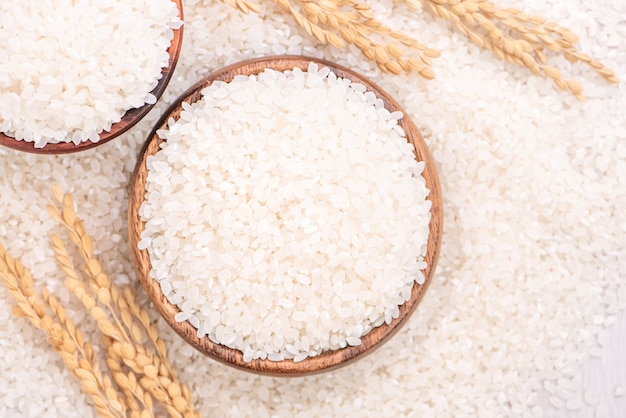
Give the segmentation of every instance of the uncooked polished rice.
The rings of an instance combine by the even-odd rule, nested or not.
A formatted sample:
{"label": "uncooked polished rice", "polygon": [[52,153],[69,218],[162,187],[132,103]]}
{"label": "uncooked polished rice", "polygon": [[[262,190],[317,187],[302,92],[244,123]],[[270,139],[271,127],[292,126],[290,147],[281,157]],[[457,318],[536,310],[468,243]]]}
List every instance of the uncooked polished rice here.
{"label": "uncooked polished rice", "polygon": [[170,0],[60,0],[56,1],[16,0],[2,0],[0,4],[0,120],[0,132],[19,140],[33,142],[38,149],[49,143],[98,141],[101,133],[120,120],[127,110],[157,101],[151,93],[161,77],[162,68],[167,66],[169,58],[167,51],[173,36],[172,30],[181,26],[176,4]]}
{"label": "uncooked polished rice", "polygon": [[[574,78],[585,79],[586,103],[578,103],[547,80],[503,63],[471,43],[445,20],[408,10],[402,1],[370,0],[376,15],[392,26],[444,52],[434,64],[437,78],[427,83],[415,76],[385,76],[356,50],[322,47],[271,2],[262,2],[262,13],[245,15],[227,5],[207,0],[185,0],[185,39],[177,69],[157,108],[129,133],[95,150],[71,156],[38,156],[0,148],[0,242],[33,272],[36,287],[44,284],[64,302],[89,341],[99,341],[101,335],[79,316],[83,307],[63,289],[63,276],[54,260],[48,237],[55,224],[44,209],[51,199],[50,184],[53,180],[75,196],[77,208],[94,240],[103,268],[116,283],[138,284],[129,250],[126,217],[128,183],[140,148],[169,104],[207,73],[228,64],[256,56],[285,53],[324,57],[368,76],[399,101],[421,131],[438,166],[444,203],[444,233],[437,271],[423,301],[401,332],[374,353],[344,368],[308,378],[269,378],[236,370],[207,358],[187,344],[160,318],[157,323],[181,380],[189,385],[204,417],[421,417],[496,417],[529,416],[562,417],[623,416],[626,397],[614,398],[614,387],[626,387],[626,356],[617,354],[588,362],[589,356],[603,353],[597,336],[611,327],[605,346],[625,335],[617,333],[626,301],[626,222],[623,209],[626,205],[626,85],[610,86],[578,65],[563,64]],[[0,417],[92,418],[94,410],[47,342],[22,319],[13,317],[8,292],[0,290]],[[626,1],[506,0],[506,4],[565,24],[581,36],[580,49],[595,56],[625,78]],[[548,395],[565,401],[583,395],[582,387],[595,392],[575,413],[549,410]],[[600,376],[610,391],[587,384]],[[158,315],[144,295],[143,303],[156,322]]]}
{"label": "uncooked polished rice", "polygon": [[257,76],[238,76],[230,83],[218,81],[202,91],[203,99],[191,105],[184,102],[180,119],[157,133],[166,140],[155,155],[147,158],[146,198],[139,212],[145,225],[138,247],[149,251],[152,266],[151,277],[159,281],[164,295],[182,310],[174,317],[177,322],[189,321],[201,336],[243,352],[244,362],[259,358],[303,360],[329,350],[362,344],[360,338],[373,328],[398,316],[398,307],[409,298],[414,282],[422,283],[431,204],[423,176],[424,163],[415,160],[414,149],[397,121],[404,115],[398,111],[390,113],[372,92],[312,63],[306,73],[297,68],[284,72],[265,70]]}

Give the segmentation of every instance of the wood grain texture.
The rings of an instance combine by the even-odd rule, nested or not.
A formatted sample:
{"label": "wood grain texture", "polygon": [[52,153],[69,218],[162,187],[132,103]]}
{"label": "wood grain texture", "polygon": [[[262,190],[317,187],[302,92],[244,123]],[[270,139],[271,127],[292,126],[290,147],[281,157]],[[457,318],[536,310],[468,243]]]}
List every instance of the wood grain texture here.
{"label": "wood grain texture", "polygon": [[424,178],[430,191],[429,199],[432,203],[429,241],[425,260],[428,266],[424,272],[426,280],[423,285],[414,284],[410,299],[399,308],[400,314],[398,318],[371,331],[361,339],[361,345],[327,352],[315,357],[296,363],[291,360],[276,362],[265,360],[255,360],[245,363],[241,352],[212,342],[207,337],[197,338],[195,328],[187,321],[178,324],[173,317],[180,310],[166,300],[157,281],[150,278],[151,265],[148,252],[137,248],[144,225],[139,216],[139,209],[145,197],[145,186],[147,174],[146,159],[157,152],[162,141],[156,134],[157,129],[166,128],[168,118],[179,119],[182,102],[192,103],[201,99],[201,90],[216,80],[230,81],[237,75],[257,74],[267,68],[283,71],[297,67],[305,71],[311,61],[330,68],[337,76],[347,78],[364,85],[385,103],[385,107],[391,112],[402,109],[396,101],[371,81],[345,68],[324,60],[295,56],[277,56],[249,60],[226,67],[211,74],[186,91],[178,101],[174,103],[153,129],[140,155],[130,184],[128,220],[131,250],[139,279],[156,308],[169,324],[184,340],[203,353],[223,363],[245,370],[267,375],[282,376],[292,376],[312,374],[330,370],[351,363],[379,347],[400,329],[414,311],[431,283],[438,260],[442,235],[443,217],[441,191],[434,161],[418,129],[406,114],[399,122],[407,134],[408,141],[414,145],[416,160],[425,162]]}
{"label": "wood grain texture", "polygon": [[[65,154],[84,151],[108,142],[129,130],[136,124],[153,108],[154,104],[145,104],[144,106],[128,110],[119,122],[112,125],[110,130],[101,133],[99,142],[85,141],[77,145],[73,143],[68,143],[48,144],[41,148],[35,148],[34,143],[21,140],[17,140],[0,132],[0,145],[20,151],[39,154]],[[168,65],[162,69],[162,75],[156,86],[151,92],[158,101],[165,90],[171,78],[177,63],[182,45],[183,25],[178,29],[173,31],[174,36],[168,49],[169,58]],[[178,7],[181,20],[184,18],[183,13],[183,0],[172,0]]]}

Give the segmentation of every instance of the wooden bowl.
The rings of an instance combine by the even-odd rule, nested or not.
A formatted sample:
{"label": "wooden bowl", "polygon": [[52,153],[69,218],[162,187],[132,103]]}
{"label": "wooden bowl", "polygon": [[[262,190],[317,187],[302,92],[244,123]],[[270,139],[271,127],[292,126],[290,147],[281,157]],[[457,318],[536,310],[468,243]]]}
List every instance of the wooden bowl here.
{"label": "wooden bowl", "polygon": [[223,363],[245,370],[267,375],[292,376],[318,373],[342,366],[361,358],[383,344],[404,325],[417,306],[431,282],[438,258],[442,233],[443,218],[441,192],[434,162],[421,135],[412,121],[406,115],[398,122],[406,132],[407,138],[414,146],[417,160],[426,162],[423,176],[430,191],[429,199],[432,203],[429,237],[426,257],[427,267],[424,272],[425,281],[423,285],[414,284],[410,299],[399,308],[399,317],[388,324],[375,328],[361,338],[361,345],[326,352],[297,363],[290,360],[276,362],[268,360],[255,360],[244,363],[241,351],[212,342],[208,337],[198,338],[196,329],[187,321],[178,323],[173,318],[180,310],[168,302],[161,290],[158,282],[150,277],[151,264],[147,250],[139,250],[137,246],[144,227],[139,215],[139,209],[145,198],[145,187],[147,175],[146,161],[148,156],[155,154],[163,141],[156,135],[156,131],[167,127],[167,119],[172,118],[177,119],[180,115],[182,102],[192,103],[201,99],[201,90],[217,80],[229,82],[237,75],[257,74],[266,68],[283,71],[298,67],[305,71],[311,61],[330,68],[336,75],[362,84],[384,101],[385,107],[391,112],[402,109],[399,104],[372,82],[348,69],[320,59],[295,56],[279,56],[248,60],[223,68],[211,74],[193,86],[174,103],[158,123],[148,138],[140,155],[130,185],[128,219],[130,245],[139,279],[156,308],[169,324],[184,340],[203,353]]}
{"label": "wooden bowl", "polygon": [[[129,109],[124,115],[119,122],[112,125],[110,131],[103,131],[98,142],[84,141],[76,145],[72,142],[66,143],[48,144],[41,148],[36,148],[33,142],[28,142],[21,140],[17,140],[0,132],[0,145],[20,151],[39,154],[64,154],[82,151],[101,145],[117,137],[127,131],[140,121],[152,108],[155,104],[146,104],[141,107]],[[155,96],[157,100],[161,97],[169,82],[176,66],[182,45],[183,25],[178,29],[174,30],[174,36],[168,49],[169,59],[168,65],[162,69],[162,76],[155,88],[150,92]],[[183,20],[183,0],[172,0],[178,7],[180,20]]]}

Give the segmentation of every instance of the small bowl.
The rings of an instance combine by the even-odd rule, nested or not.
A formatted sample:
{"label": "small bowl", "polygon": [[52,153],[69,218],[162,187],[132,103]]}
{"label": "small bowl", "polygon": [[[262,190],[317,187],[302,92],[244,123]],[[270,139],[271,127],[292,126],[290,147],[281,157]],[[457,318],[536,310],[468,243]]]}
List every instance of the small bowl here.
{"label": "small bowl", "polygon": [[390,96],[372,82],[348,69],[321,59],[296,56],[279,56],[247,60],[221,69],[211,74],[186,91],[170,108],[153,129],[140,155],[130,183],[128,219],[131,250],[139,279],[156,308],[174,330],[187,342],[201,352],[225,364],[260,374],[279,376],[292,376],[313,374],[343,366],[361,358],[383,344],[404,325],[419,303],[431,282],[438,259],[442,234],[443,217],[441,192],[434,162],[422,137],[413,122],[405,115],[399,122],[406,134],[408,141],[414,145],[417,160],[426,162],[423,176],[430,191],[428,198],[432,203],[426,259],[427,267],[424,272],[425,282],[422,286],[415,283],[409,300],[399,307],[399,317],[372,330],[361,338],[361,345],[326,352],[297,363],[292,360],[274,361],[259,359],[244,363],[241,351],[212,342],[208,337],[198,338],[196,329],[187,321],[178,323],[173,318],[180,310],[169,302],[163,294],[157,281],[150,277],[151,263],[147,250],[139,250],[137,246],[145,224],[140,220],[139,209],[145,198],[145,187],[147,175],[146,159],[157,152],[163,140],[157,136],[156,131],[167,127],[167,120],[171,118],[178,119],[182,109],[182,102],[193,103],[201,99],[201,90],[217,80],[229,82],[237,75],[258,74],[267,68],[283,71],[297,67],[306,71],[310,62],[315,62],[321,67],[327,67],[338,76],[363,84],[384,102],[386,108],[391,112],[402,109]]}
{"label": "small bowl", "polygon": [[[20,151],[38,154],[67,154],[86,150],[103,144],[117,137],[127,131],[140,121],[152,108],[155,104],[146,104],[141,107],[129,109],[124,115],[119,122],[112,125],[110,131],[103,131],[98,142],[84,141],[76,145],[72,142],[52,144],[48,144],[41,148],[36,148],[33,142],[29,142],[21,140],[17,140],[0,132],[0,145]],[[162,69],[162,76],[159,80],[155,88],[150,92],[155,96],[158,101],[166,88],[171,78],[177,63],[182,45],[183,25],[178,29],[174,30],[174,36],[168,49],[169,59],[168,65]],[[183,0],[172,0],[178,7],[180,20],[183,20]]]}

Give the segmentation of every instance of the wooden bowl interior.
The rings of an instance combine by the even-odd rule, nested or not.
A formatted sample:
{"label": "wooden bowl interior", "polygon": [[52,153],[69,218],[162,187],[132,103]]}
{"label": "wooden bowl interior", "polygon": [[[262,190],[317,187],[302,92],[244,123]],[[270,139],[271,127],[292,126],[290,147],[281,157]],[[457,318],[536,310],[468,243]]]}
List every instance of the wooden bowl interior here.
{"label": "wooden bowl interior", "polygon": [[[17,140],[0,132],[0,145],[20,151],[39,154],[64,154],[84,151],[103,144],[117,137],[130,129],[144,117],[152,108],[155,104],[146,104],[141,107],[130,109],[123,116],[120,121],[112,125],[110,131],[102,131],[99,142],[85,141],[77,145],[70,143],[47,144],[42,148],[35,148],[34,143],[21,140]],[[158,100],[165,90],[171,78],[177,63],[182,45],[183,25],[178,29],[173,31],[174,35],[168,50],[169,58],[168,65],[162,69],[162,76],[159,80],[157,85],[151,92]],[[179,17],[183,20],[183,7],[182,0],[172,0],[177,6],[179,10]]]}
{"label": "wooden bowl interior", "polygon": [[146,159],[157,152],[162,141],[156,134],[156,130],[166,128],[168,118],[179,119],[182,102],[192,103],[201,99],[201,90],[217,80],[228,82],[238,75],[258,74],[266,68],[284,71],[297,67],[306,71],[311,61],[330,68],[337,75],[362,84],[384,101],[386,108],[391,112],[402,109],[391,97],[369,80],[345,68],[324,60],[295,56],[281,56],[248,60],[216,71],[189,89],[166,113],[150,135],[140,155],[131,180],[129,195],[129,234],[131,249],[139,279],[157,309],[170,325],[184,340],[203,353],[223,363],[242,369],[266,375],[291,376],[317,373],[348,364],[377,348],[399,330],[416,308],[431,282],[438,259],[442,233],[443,218],[441,192],[434,162],[421,135],[412,121],[405,115],[399,122],[415,149],[416,160],[425,162],[424,178],[430,191],[429,199],[432,203],[429,237],[425,260],[428,266],[424,272],[426,282],[422,285],[414,284],[410,299],[399,308],[400,315],[389,324],[385,324],[372,330],[362,338],[362,345],[326,352],[298,363],[289,360],[275,362],[267,360],[255,360],[244,363],[242,353],[211,341],[208,337],[198,338],[196,334],[197,330],[188,321],[177,323],[173,318],[180,310],[166,300],[157,281],[150,278],[151,265],[148,252],[137,248],[144,225],[138,213],[145,196],[145,186],[147,174]]}

